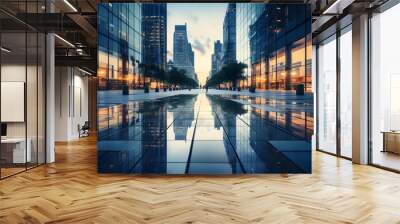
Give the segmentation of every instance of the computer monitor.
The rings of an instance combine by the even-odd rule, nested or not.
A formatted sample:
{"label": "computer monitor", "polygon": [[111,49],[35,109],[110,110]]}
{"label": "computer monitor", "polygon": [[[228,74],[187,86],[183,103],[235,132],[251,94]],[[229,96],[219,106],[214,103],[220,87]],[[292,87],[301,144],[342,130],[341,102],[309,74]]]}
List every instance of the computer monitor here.
{"label": "computer monitor", "polygon": [[1,123],[1,136],[3,137],[7,136],[7,124],[5,123]]}

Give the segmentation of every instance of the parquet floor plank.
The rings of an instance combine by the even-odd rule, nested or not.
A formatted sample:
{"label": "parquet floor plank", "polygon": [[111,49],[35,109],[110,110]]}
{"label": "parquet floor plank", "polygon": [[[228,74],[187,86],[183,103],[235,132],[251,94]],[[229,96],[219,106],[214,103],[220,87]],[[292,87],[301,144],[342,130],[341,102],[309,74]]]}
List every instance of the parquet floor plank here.
{"label": "parquet floor plank", "polygon": [[355,165],[348,161],[318,152],[313,152],[313,175],[265,175],[205,176],[161,176],[155,175],[143,176],[137,175],[97,174],[96,163],[96,139],[91,137],[66,144],[56,144],[56,163],[43,166],[0,181],[0,223],[166,223],[317,223],[400,223],[400,175],[368,166]]}

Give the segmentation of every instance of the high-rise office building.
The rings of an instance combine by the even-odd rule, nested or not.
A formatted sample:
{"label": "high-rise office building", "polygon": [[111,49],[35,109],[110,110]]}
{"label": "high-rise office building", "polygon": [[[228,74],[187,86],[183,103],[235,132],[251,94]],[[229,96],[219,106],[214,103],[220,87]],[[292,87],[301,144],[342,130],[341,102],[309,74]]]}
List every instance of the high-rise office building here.
{"label": "high-rise office building", "polygon": [[188,52],[189,57],[191,65],[194,67],[194,51],[193,51],[191,43],[189,43]]}
{"label": "high-rise office building", "polygon": [[174,46],[173,47],[173,60],[176,65],[181,65],[188,64],[188,59],[187,55],[188,49],[188,42],[187,29],[186,24],[184,25],[175,25],[174,37],[173,42]]}
{"label": "high-rise office building", "polygon": [[223,53],[222,62],[223,64],[227,64],[232,63],[236,61],[236,3],[229,3],[227,10],[225,14],[223,26]]}
{"label": "high-rise office building", "polygon": [[190,78],[194,78],[194,53],[192,49],[191,45],[188,40],[187,30],[187,26],[186,24],[184,25],[175,25],[174,37],[173,42],[173,57],[174,67],[181,69],[186,71],[186,75]]}
{"label": "high-rise office building", "polygon": [[163,69],[166,69],[167,61],[167,3],[152,3],[150,4],[143,4],[142,9],[142,16],[143,52],[143,63],[156,65]]}
{"label": "high-rise office building", "polygon": [[214,51],[211,57],[211,75],[215,75],[221,68],[222,67],[222,63],[223,51],[222,50],[223,46],[219,39],[218,40],[214,42]]}
{"label": "high-rise office building", "polygon": [[[302,87],[306,91],[311,91],[311,54],[309,50],[311,48],[310,37],[305,34],[309,34],[311,19],[307,7],[300,11],[298,7],[291,7],[283,5],[253,4],[251,8],[246,4],[238,3],[236,6],[236,36],[237,60],[244,63],[248,66],[245,76],[248,77],[240,84],[243,86],[264,90],[268,89],[291,90]],[[292,15],[293,20],[287,17],[288,14]],[[292,57],[295,55],[301,55],[301,57]],[[294,30],[293,27],[301,27]]]}

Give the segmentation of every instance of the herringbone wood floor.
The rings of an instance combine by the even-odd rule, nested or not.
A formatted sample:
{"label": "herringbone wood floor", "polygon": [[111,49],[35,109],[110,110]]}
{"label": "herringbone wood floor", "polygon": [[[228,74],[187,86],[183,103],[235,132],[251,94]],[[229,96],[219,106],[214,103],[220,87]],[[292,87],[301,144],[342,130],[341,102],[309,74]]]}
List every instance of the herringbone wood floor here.
{"label": "herringbone wood floor", "polygon": [[400,223],[400,175],[367,166],[353,165],[348,161],[317,152],[313,156],[313,175],[199,176],[139,176],[117,175],[99,175],[96,171],[96,149],[94,137],[80,141],[57,145],[57,163],[40,167],[10,178],[0,181],[0,223],[180,223],[386,223]]}

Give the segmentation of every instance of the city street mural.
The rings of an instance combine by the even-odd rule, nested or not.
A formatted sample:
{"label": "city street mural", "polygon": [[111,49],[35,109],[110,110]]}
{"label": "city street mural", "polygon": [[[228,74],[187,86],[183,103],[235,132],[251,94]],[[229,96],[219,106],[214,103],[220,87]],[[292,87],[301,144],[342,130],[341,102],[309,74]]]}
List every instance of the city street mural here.
{"label": "city street mural", "polygon": [[313,91],[311,69],[312,54],[311,37],[311,13],[308,5],[302,4],[220,3],[103,3],[98,5],[98,145],[98,173],[179,174],[241,174],[264,173],[311,173],[311,141],[313,134]]}

